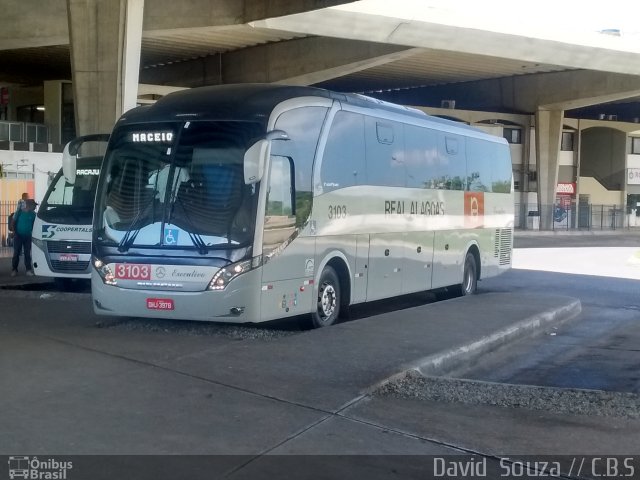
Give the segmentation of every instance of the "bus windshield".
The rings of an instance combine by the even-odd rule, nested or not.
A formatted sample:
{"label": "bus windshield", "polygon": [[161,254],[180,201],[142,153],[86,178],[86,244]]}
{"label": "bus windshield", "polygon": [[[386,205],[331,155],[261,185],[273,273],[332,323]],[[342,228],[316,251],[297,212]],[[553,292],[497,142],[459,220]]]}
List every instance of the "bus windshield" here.
{"label": "bus windshield", "polygon": [[100,171],[101,157],[91,159],[83,159],[78,161],[75,182],[71,184],[67,182],[61,169],[56,175],[46,194],[38,211],[38,216],[47,222],[81,225],[91,225],[96,190]]}
{"label": "bus windshield", "polygon": [[133,246],[148,247],[196,248],[203,254],[210,248],[221,248],[245,245],[252,242],[257,201],[257,187],[244,184],[243,171],[244,153],[260,135],[261,127],[255,122],[213,122],[162,123],[126,126],[114,131],[106,156],[100,188],[97,198],[94,225],[97,243],[116,245],[122,253]]}

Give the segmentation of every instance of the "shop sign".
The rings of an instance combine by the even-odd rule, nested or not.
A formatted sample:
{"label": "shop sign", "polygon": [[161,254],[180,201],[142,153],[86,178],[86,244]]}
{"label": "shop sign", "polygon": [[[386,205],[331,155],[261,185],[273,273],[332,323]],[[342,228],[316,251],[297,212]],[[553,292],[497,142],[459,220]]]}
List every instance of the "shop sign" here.
{"label": "shop sign", "polygon": [[627,178],[627,184],[630,185],[640,185],[640,168],[628,168],[627,171],[628,171]]}
{"label": "shop sign", "polygon": [[0,105],[5,106],[9,104],[9,91],[8,87],[1,87],[0,90]]}
{"label": "shop sign", "polygon": [[557,195],[575,195],[576,191],[576,184],[574,183],[558,183],[557,188],[557,192],[556,190]]}

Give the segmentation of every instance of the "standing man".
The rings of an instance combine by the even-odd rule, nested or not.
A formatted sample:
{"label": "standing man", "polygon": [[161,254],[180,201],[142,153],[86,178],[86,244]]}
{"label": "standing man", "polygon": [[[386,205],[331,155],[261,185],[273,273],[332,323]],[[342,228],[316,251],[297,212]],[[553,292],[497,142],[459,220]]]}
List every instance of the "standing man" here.
{"label": "standing man", "polygon": [[14,215],[15,226],[14,249],[12,261],[12,271],[11,276],[15,276],[18,274],[19,258],[22,250],[24,253],[24,262],[27,276],[33,276],[34,272],[32,268],[31,256],[32,230],[34,222],[36,217],[35,210],[37,203],[32,199],[27,198],[25,200],[25,209],[19,209]]}
{"label": "standing man", "polygon": [[26,202],[29,198],[29,193],[25,192],[21,195],[21,199],[18,200],[17,204],[16,213],[21,210],[25,210],[26,208]]}

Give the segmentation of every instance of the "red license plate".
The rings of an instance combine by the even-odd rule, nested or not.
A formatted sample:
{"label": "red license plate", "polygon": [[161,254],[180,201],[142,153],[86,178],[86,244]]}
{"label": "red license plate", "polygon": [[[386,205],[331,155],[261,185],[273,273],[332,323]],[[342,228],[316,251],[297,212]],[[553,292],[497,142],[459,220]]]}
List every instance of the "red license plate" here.
{"label": "red license plate", "polygon": [[145,264],[138,264],[120,263],[115,265],[115,277],[119,279],[134,280],[151,280],[151,265]]}
{"label": "red license plate", "polygon": [[173,299],[165,298],[147,298],[146,303],[147,301],[147,308],[155,310],[174,310],[174,304]]}
{"label": "red license plate", "polygon": [[59,261],[70,262],[77,262],[78,260],[78,255],[76,254],[60,254],[59,259]]}

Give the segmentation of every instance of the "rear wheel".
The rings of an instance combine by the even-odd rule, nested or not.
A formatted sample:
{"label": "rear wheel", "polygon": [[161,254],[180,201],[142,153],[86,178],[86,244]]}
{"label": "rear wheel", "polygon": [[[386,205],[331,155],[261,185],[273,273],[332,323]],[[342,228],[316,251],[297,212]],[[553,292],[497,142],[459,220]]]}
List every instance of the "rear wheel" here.
{"label": "rear wheel", "polygon": [[335,271],[331,266],[326,266],[322,272],[318,288],[318,293],[316,311],[312,313],[311,319],[313,327],[317,328],[332,325],[338,320],[340,312],[341,295],[339,279]]}
{"label": "rear wheel", "polygon": [[467,252],[465,259],[463,271],[463,275],[462,282],[460,286],[460,292],[463,296],[475,294],[477,291],[477,265],[475,256],[471,252]]}

